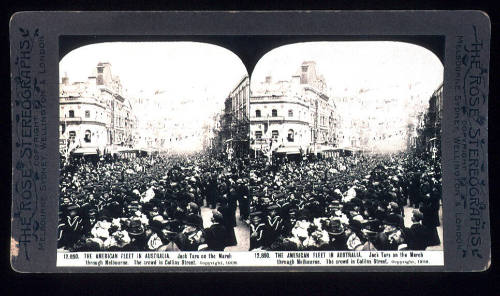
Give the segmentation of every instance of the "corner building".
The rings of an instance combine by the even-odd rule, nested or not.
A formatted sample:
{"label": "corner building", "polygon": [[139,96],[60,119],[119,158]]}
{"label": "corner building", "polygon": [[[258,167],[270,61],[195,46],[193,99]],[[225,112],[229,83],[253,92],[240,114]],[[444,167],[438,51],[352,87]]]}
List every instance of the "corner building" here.
{"label": "corner building", "polygon": [[315,61],[303,62],[298,73],[292,76],[290,80],[273,82],[269,75],[250,96],[250,135],[251,149],[265,153],[272,151],[293,154],[302,152],[317,153],[334,144],[334,130],[336,122],[334,115],[334,104],[325,93],[326,85],[322,76],[317,75]]}
{"label": "corner building", "polygon": [[87,81],[70,83],[68,77],[63,77],[60,86],[60,152],[65,155],[75,151],[83,151],[95,153],[99,150],[102,153],[106,151],[110,152],[117,146],[132,146],[134,142],[134,130],[136,126],[136,119],[132,112],[130,102],[122,94],[122,88],[119,78],[111,76],[111,65],[107,63],[99,63]]}

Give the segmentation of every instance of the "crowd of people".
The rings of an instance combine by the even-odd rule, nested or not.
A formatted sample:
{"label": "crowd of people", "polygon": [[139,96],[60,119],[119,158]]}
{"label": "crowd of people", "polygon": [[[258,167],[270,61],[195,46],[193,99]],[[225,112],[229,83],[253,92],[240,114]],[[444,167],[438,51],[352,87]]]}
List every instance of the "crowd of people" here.
{"label": "crowd of people", "polygon": [[[58,248],[62,251],[199,251],[206,250],[221,251],[238,243],[235,233],[237,207],[241,218],[250,227],[250,250],[424,250],[430,246],[439,246],[441,242],[437,230],[440,225],[441,187],[441,173],[439,165],[428,158],[406,153],[389,155],[354,155],[323,159],[302,159],[269,162],[266,158],[228,160],[224,157],[216,158],[205,155],[177,156],[159,155],[127,158],[107,156],[93,159],[75,157],[60,167],[60,200]],[[203,221],[201,207],[210,208],[210,221]]]}
{"label": "crowd of people", "polygon": [[[242,160],[229,161],[201,155],[180,156],[159,155],[127,158],[114,156],[73,158],[62,163],[60,173],[60,204],[58,234],[58,250],[63,251],[193,251],[205,250],[223,251],[225,247],[238,244],[234,229],[236,225],[236,211],[238,206],[241,219],[248,220],[249,210],[248,175],[244,168],[248,165]],[[211,222],[203,221],[200,208],[204,206],[211,208]]]}
{"label": "crowd of people", "polygon": [[[439,246],[441,242],[437,230],[440,225],[441,175],[439,165],[433,162],[430,158],[407,153],[402,153],[395,155],[359,155],[339,157],[331,159],[300,159],[296,161],[276,161],[270,162],[265,158],[253,160],[250,165],[250,193],[251,223],[250,250],[259,250],[424,250],[430,246]],[[411,209],[411,225],[405,225],[405,207]]]}

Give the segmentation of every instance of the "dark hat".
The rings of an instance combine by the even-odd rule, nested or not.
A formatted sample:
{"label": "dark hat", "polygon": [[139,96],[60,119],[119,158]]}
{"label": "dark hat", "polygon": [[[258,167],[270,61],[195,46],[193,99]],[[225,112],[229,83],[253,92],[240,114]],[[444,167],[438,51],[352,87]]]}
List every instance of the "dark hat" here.
{"label": "dark hat", "polygon": [[422,221],[423,219],[423,215],[418,209],[414,209],[412,212],[413,216],[416,222],[417,221]]}
{"label": "dark hat", "polygon": [[[200,216],[194,215],[189,215],[183,219],[183,223],[187,225],[188,225],[201,228],[203,227],[203,221]],[[218,220],[217,222],[219,222]]]}
{"label": "dark hat", "polygon": [[377,231],[373,231],[369,229],[367,230],[364,231],[364,232],[369,240],[371,241],[375,240],[378,233]]}
{"label": "dark hat", "polygon": [[303,219],[308,220],[311,218],[311,214],[309,210],[308,209],[304,209],[300,211],[298,215],[298,219],[301,220]]}
{"label": "dark hat", "polygon": [[377,219],[373,219],[375,220],[367,220],[364,224],[364,228],[370,231],[379,232],[381,227],[381,222]]}
{"label": "dark hat", "polygon": [[101,220],[108,220],[109,222],[110,218],[110,215],[108,210],[107,209],[103,209],[99,214],[99,215],[98,219]]}
{"label": "dark hat", "polygon": [[400,226],[400,220],[398,216],[399,215],[394,214],[390,214],[384,219],[383,224],[395,226]]}
{"label": "dark hat", "polygon": [[197,212],[199,211],[199,207],[196,203],[192,202],[189,202],[188,205],[193,211]]}
{"label": "dark hat", "polygon": [[127,228],[129,235],[134,236],[138,236],[143,234],[144,232],[144,228],[139,220],[131,220]]}
{"label": "dark hat", "polygon": [[89,217],[94,216],[96,216],[98,212],[97,211],[95,208],[91,208],[90,210],[89,208],[88,215]]}
{"label": "dark hat", "polygon": [[339,235],[343,233],[344,231],[344,229],[342,225],[340,220],[338,219],[334,219],[332,220],[331,221],[329,232],[329,234],[334,235]]}
{"label": "dark hat", "polygon": [[149,227],[150,226],[152,230],[157,232],[160,231],[163,226],[163,225],[162,221],[157,220],[153,220],[149,223]]}
{"label": "dark hat", "polygon": [[262,214],[262,213],[263,212],[258,211],[250,213],[250,217],[252,220],[259,219],[260,221]]}
{"label": "dark hat", "polygon": [[79,207],[77,205],[73,204],[69,205],[66,209],[69,211],[73,211],[74,210],[78,211],[79,209]]}
{"label": "dark hat", "polygon": [[348,227],[354,232],[360,232],[363,227],[361,222],[357,220],[349,220],[349,224],[346,226]]}
{"label": "dark hat", "polygon": [[279,199],[285,197],[285,193],[281,192],[276,194],[275,193],[275,198]]}
{"label": "dark hat", "polygon": [[100,246],[98,242],[94,240],[88,239],[86,239],[84,243],[84,249],[87,251],[99,251],[101,247]]}
{"label": "dark hat", "polygon": [[267,209],[269,211],[275,210],[279,209],[279,206],[275,204],[272,204],[268,206]]}
{"label": "dark hat", "polygon": [[389,204],[389,205],[392,209],[397,210],[399,209],[399,207],[398,203],[397,203],[393,201],[392,200]]}
{"label": "dark hat", "polygon": [[212,212],[213,220],[218,223],[222,223],[223,221],[223,216],[219,211],[215,210]]}
{"label": "dark hat", "polygon": [[152,203],[148,202],[144,204],[143,203],[142,209],[145,211],[149,211],[153,210],[154,206]]}

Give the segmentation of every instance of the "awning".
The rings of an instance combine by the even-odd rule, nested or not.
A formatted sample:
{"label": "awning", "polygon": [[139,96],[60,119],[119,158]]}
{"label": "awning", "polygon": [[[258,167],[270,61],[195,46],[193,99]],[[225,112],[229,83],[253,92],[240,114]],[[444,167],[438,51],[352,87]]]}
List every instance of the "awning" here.
{"label": "awning", "polygon": [[354,152],[363,151],[359,148],[353,147],[338,147],[340,148],[335,148],[334,151],[349,151]]}
{"label": "awning", "polygon": [[288,154],[286,155],[293,154],[301,154],[299,149],[301,148],[292,146],[293,147],[281,147],[275,150],[274,152],[280,154]]}
{"label": "awning", "polygon": [[81,148],[77,148],[70,154],[77,155],[97,155],[97,148],[93,147],[79,147]]}

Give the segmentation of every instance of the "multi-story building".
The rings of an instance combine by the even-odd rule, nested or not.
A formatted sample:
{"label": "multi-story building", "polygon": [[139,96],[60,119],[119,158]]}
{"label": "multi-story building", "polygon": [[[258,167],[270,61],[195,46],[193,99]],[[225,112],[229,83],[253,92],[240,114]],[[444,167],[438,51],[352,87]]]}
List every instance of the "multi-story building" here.
{"label": "multi-story building", "polygon": [[134,130],[136,126],[136,120],[129,101],[122,94],[122,88],[119,78],[111,75],[111,65],[107,63],[99,63],[93,73],[86,82],[75,82],[70,84],[68,76],[63,77],[60,86],[60,149],[63,154],[79,150],[88,153],[111,151],[118,146],[132,146],[134,142]]}
{"label": "multi-story building", "polygon": [[326,87],[323,76],[317,75],[315,62],[304,62],[301,66],[299,72],[291,77],[290,81],[281,81],[273,82],[271,76],[267,76],[264,82],[250,95],[250,134],[251,148],[256,151],[261,151],[265,152],[272,151],[291,153],[308,152],[319,152],[334,143],[335,135],[333,131],[336,124],[334,113],[335,105],[324,92]]}
{"label": "multi-story building", "polygon": [[428,153],[434,159],[439,160],[441,156],[441,127],[443,104],[443,84],[441,84],[433,93],[429,100],[429,103],[427,111],[424,116],[423,123],[418,131],[417,151],[421,153]]}
{"label": "multi-story building", "polygon": [[249,78],[248,76],[244,76],[230,93],[226,99],[223,117],[223,132],[225,136],[226,152],[232,153],[237,157],[241,157],[247,155],[249,151],[249,99],[250,95]]}
{"label": "multi-story building", "polygon": [[403,151],[416,145],[417,130],[420,123],[420,119],[425,110],[425,102],[423,98],[427,90],[422,88],[420,83],[405,85],[397,85],[390,87],[346,90],[336,92],[335,100],[339,119],[337,131],[337,148],[346,150],[379,153]]}

